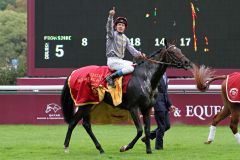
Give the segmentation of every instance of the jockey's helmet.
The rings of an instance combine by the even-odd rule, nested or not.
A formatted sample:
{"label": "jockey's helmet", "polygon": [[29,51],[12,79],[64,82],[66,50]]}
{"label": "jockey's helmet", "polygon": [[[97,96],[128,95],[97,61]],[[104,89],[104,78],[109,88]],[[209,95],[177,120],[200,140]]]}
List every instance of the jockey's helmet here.
{"label": "jockey's helmet", "polygon": [[114,29],[116,27],[118,23],[122,23],[125,24],[125,27],[129,26],[128,25],[127,18],[123,17],[117,17],[114,22]]}

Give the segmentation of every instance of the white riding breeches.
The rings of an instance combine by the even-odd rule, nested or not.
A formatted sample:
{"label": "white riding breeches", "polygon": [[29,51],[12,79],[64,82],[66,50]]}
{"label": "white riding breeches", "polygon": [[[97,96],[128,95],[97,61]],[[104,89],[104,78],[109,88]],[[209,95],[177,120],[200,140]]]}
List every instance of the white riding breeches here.
{"label": "white riding breeches", "polygon": [[117,57],[108,57],[107,59],[107,63],[108,67],[112,70],[119,70],[121,69],[123,74],[133,73],[132,72],[134,71],[133,62],[126,60],[121,59]]}

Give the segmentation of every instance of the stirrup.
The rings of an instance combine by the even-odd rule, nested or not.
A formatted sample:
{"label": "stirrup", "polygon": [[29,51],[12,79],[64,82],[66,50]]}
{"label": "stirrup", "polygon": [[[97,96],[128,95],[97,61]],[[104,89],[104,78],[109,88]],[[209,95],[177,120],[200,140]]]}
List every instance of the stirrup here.
{"label": "stirrup", "polygon": [[116,87],[114,80],[110,77],[110,76],[106,78],[106,80],[108,83],[108,85],[114,88]]}

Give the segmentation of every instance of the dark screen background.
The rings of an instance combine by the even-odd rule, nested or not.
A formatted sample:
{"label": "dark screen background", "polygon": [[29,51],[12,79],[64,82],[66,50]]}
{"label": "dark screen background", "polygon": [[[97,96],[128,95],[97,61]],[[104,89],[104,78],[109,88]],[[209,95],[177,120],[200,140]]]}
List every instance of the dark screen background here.
{"label": "dark screen background", "polygon": [[[166,38],[170,41],[176,40],[176,45],[181,48],[184,54],[195,63],[202,64],[216,68],[229,69],[240,68],[240,61],[238,57],[240,48],[240,25],[239,18],[240,12],[238,8],[240,1],[236,0],[227,1],[223,0],[195,1],[183,0],[179,1],[175,0],[132,0],[126,1],[102,0],[35,0],[35,68],[77,68],[88,65],[106,65],[105,49],[106,31],[105,27],[109,11],[114,5],[116,9],[116,16],[124,16],[128,18],[129,26],[125,34],[130,38],[140,38],[141,42],[141,46],[135,46],[135,48],[147,54],[149,54],[163,46],[155,46],[155,38]],[[193,47],[192,12],[190,2],[194,5],[197,16],[196,21],[197,51],[195,52]],[[60,41],[62,40],[50,41],[44,40],[44,36],[58,36],[56,35],[72,36],[71,41]],[[55,56],[56,45],[64,45],[64,56],[60,57]],[[44,59],[44,49],[45,43],[49,43],[49,60]],[[181,46],[181,38],[191,38],[189,46]],[[82,46],[82,38],[87,38],[88,46]],[[128,59],[132,59],[131,55],[126,53]],[[204,52],[205,47],[210,51]],[[208,44],[206,44],[205,36],[208,40]]]}

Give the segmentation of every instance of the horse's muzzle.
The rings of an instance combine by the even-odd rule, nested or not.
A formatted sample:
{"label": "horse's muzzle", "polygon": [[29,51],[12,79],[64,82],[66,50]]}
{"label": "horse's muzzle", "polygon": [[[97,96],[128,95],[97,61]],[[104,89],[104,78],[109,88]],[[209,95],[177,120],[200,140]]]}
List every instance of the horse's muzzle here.
{"label": "horse's muzzle", "polygon": [[194,68],[193,67],[193,63],[189,61],[183,61],[185,62],[180,65],[183,65],[179,68],[182,68],[186,70]]}

